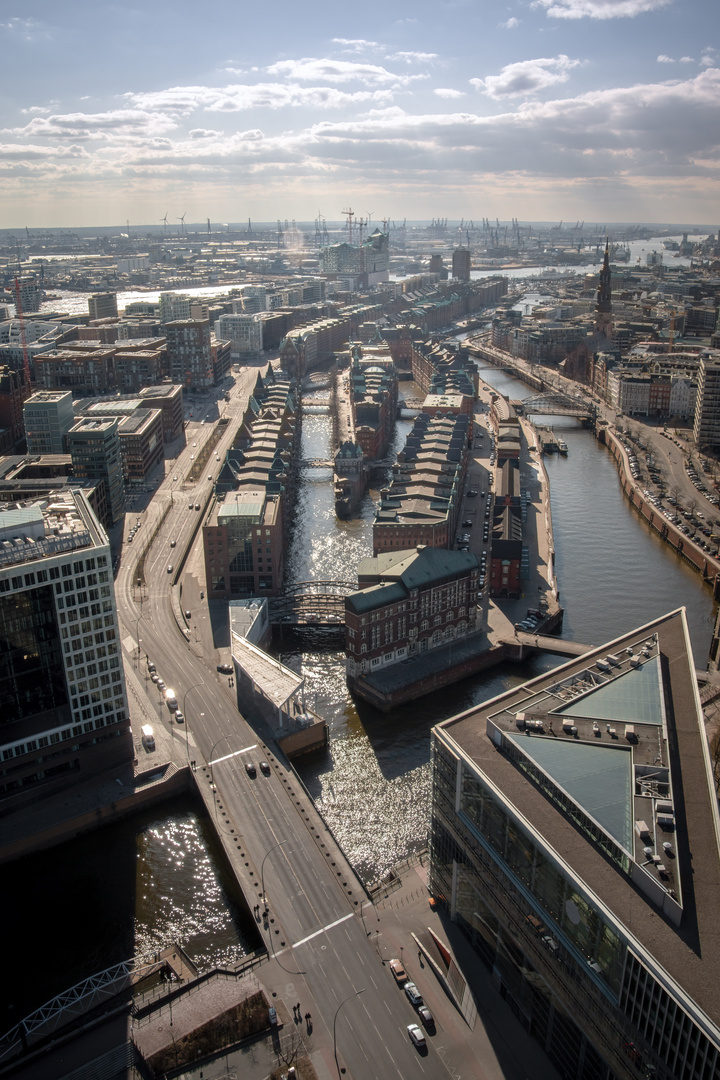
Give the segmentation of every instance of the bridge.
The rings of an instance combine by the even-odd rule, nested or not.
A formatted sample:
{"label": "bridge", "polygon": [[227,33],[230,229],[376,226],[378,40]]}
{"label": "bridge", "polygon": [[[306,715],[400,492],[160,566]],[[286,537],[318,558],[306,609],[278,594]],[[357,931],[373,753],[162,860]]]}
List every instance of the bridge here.
{"label": "bridge", "polygon": [[268,599],[269,616],[272,626],[297,627],[311,629],[326,629],[331,628],[337,630],[344,628],[346,596],[357,591],[358,587],[357,582],[348,582],[332,580],[316,580],[307,582],[300,582],[287,586],[283,595]]}
{"label": "bridge", "polygon": [[595,419],[596,411],[594,406],[580,398],[570,396],[558,391],[548,391],[539,395],[521,400],[521,404],[525,415],[548,415],[571,416],[581,419],[590,420]]}

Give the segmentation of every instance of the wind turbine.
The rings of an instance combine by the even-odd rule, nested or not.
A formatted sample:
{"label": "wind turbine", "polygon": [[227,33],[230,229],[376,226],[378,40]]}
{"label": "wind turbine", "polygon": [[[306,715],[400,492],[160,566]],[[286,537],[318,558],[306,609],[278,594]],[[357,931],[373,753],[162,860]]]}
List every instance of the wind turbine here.
{"label": "wind turbine", "polygon": [[167,231],[168,223],[168,216],[167,211],[163,219],[160,219],[164,227],[164,233],[168,232]]}
{"label": "wind turbine", "polygon": [[179,220],[181,224],[181,234],[185,233],[186,232],[185,227],[185,223],[186,211],[182,216],[177,218],[177,220]]}

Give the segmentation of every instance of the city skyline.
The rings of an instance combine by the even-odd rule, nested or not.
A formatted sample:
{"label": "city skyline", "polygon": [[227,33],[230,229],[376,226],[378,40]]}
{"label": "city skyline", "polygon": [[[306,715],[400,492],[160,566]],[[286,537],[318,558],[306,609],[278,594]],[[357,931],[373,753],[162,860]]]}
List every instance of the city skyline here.
{"label": "city skyline", "polygon": [[43,0],[0,22],[7,66],[0,148],[0,228],[160,223],[177,231],[181,216],[189,222],[327,218],[336,222],[345,206],[371,219],[452,217],[538,220],[683,221],[711,224],[716,216],[720,114],[720,54],[696,0],[535,0],[497,8],[454,0],[439,6],[423,2],[391,17],[373,1],[359,13],[317,5],[301,14],[285,2],[275,6],[271,23],[262,10],[241,10],[224,1],[213,6],[210,28],[197,27],[197,11],[185,3],[160,3],[147,10],[71,2],[62,11]]}

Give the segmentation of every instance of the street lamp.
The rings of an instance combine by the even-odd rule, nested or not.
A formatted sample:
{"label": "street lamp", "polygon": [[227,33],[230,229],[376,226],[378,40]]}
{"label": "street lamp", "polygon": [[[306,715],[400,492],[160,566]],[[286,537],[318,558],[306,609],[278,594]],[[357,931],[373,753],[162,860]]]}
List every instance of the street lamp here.
{"label": "street lamp", "polygon": [[261,868],[261,877],[262,899],[266,907],[267,907],[264,884],[264,867],[266,859],[273,851],[290,842],[289,840],[284,840],[270,849],[265,855],[262,861]]}
{"label": "street lamp", "polygon": [[136,631],[137,651],[138,657],[137,655],[138,670],[139,668],[140,648],[139,627],[139,623],[143,616],[141,612],[136,621]]}
{"label": "street lamp", "polygon": [[211,787],[214,793],[215,789],[213,772],[214,756],[214,752],[217,746],[223,741],[232,738],[231,734],[221,736],[213,745],[210,754],[210,761],[209,761],[211,773]]}
{"label": "street lamp", "polygon": [[186,714],[185,707],[186,699],[189,693],[194,689],[200,686],[205,685],[203,681],[200,681],[189,688],[184,692],[182,711],[185,719],[186,741],[186,753],[189,760],[189,748],[188,725],[187,712]]}
{"label": "street lamp", "polygon": [[364,987],[350,995],[342,1001],[336,1010],[333,1021],[333,1043],[335,1062],[339,1073],[341,1072],[337,1057],[336,1038],[336,1023],[339,1012],[346,1003],[354,997],[359,995],[366,991]]}

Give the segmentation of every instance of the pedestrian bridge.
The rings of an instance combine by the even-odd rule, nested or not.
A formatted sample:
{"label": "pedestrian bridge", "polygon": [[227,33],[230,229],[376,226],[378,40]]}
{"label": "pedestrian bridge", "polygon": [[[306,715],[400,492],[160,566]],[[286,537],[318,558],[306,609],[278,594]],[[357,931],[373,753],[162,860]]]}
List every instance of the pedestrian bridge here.
{"label": "pedestrian bridge", "polygon": [[345,597],[358,590],[357,582],[347,582],[336,580],[316,580],[314,581],[300,582],[287,586],[283,595],[268,599],[269,616],[272,626],[312,628],[343,628],[345,619]]}
{"label": "pedestrian bridge", "polygon": [[523,411],[526,416],[533,415],[548,415],[571,416],[589,420],[595,417],[595,409],[593,405],[578,397],[573,397],[557,391],[550,391],[539,395],[521,400]]}

